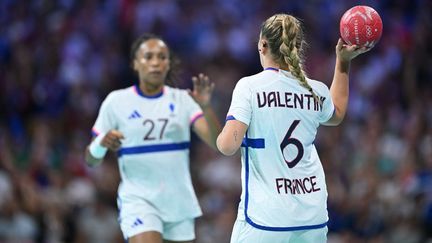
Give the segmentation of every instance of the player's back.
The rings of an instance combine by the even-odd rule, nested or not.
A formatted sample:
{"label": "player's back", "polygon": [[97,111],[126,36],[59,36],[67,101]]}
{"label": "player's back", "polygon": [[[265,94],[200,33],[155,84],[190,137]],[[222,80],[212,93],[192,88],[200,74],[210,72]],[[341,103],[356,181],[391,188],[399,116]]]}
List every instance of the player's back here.
{"label": "player's back", "polygon": [[328,120],[333,113],[333,106],[327,86],[320,82],[308,80],[318,98],[322,102],[317,101],[309,91],[300,85],[298,80],[289,73],[281,70],[266,70],[258,74],[240,80],[238,84],[248,96],[251,113],[249,125],[242,151],[243,177],[242,210],[246,210],[245,217],[253,224],[271,229],[284,229],[289,230],[293,227],[322,227],[327,220],[327,214],[325,206],[327,195],[323,170],[313,142],[315,138],[319,124]]}

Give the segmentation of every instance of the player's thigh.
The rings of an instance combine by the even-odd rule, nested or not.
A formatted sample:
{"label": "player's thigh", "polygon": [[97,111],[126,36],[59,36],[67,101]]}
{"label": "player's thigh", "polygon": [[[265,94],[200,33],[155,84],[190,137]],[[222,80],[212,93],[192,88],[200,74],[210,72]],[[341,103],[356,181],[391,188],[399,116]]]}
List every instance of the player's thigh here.
{"label": "player's thigh", "polygon": [[292,238],[292,242],[304,242],[323,243],[327,242],[327,237],[328,229],[329,228],[325,227],[323,228],[307,230],[294,231],[293,237]]}
{"label": "player's thigh", "polygon": [[274,243],[289,243],[293,242],[306,243],[322,243],[326,242],[327,227],[319,229],[299,231],[270,231],[262,230],[255,228],[249,224],[245,221],[241,220],[236,220],[231,237],[231,243],[265,243],[269,242]]}
{"label": "player's thigh", "polygon": [[160,232],[152,231],[149,231],[141,233],[133,236],[126,241],[129,243],[163,243],[162,236]]}
{"label": "player's thigh", "polygon": [[192,243],[195,241],[174,241],[164,240],[164,243]]}
{"label": "player's thigh", "polygon": [[179,242],[186,243],[193,242],[195,238],[195,220],[196,219],[192,218],[191,219],[187,219],[182,221],[176,222],[165,223],[164,225],[163,234],[163,238],[167,243],[170,242]]}
{"label": "player's thigh", "polygon": [[[163,224],[162,220],[159,216],[157,211],[152,205],[148,203],[144,200],[126,201],[125,200],[118,203],[119,207],[119,221],[121,230],[125,239],[130,239],[137,235],[147,232],[153,232],[159,233],[161,236],[163,232]],[[144,235],[136,238],[146,237],[156,237],[157,234],[151,233],[150,236]]]}

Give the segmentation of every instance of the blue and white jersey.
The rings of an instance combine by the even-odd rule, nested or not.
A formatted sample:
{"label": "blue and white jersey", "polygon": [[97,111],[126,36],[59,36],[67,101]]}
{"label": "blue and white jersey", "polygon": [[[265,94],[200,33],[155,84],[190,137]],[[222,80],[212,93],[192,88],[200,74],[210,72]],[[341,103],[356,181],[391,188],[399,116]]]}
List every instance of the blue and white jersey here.
{"label": "blue and white jersey", "polygon": [[202,214],[192,185],[189,164],[190,130],[194,121],[203,115],[201,108],[185,90],[165,86],[160,94],[153,96],[145,96],[136,85],[128,88],[111,92],[102,103],[96,122],[92,130],[94,134],[106,133],[112,129],[119,130],[125,138],[122,142],[121,148],[118,152],[118,159],[121,181],[118,192],[120,211],[122,202],[134,203],[144,199],[147,204],[154,206],[159,217],[166,222],[174,222],[196,217]]}
{"label": "blue and white jersey", "polygon": [[334,112],[334,107],[328,87],[323,83],[308,79],[309,83],[321,101],[321,104],[315,101],[311,93],[299,84],[299,81],[286,71],[269,68],[255,75],[242,78],[235,87],[227,119],[234,119],[245,123],[248,127],[242,146],[242,193],[239,208],[238,219],[245,220],[254,227],[265,230],[282,231],[309,229],[325,227],[328,220],[327,207],[327,192],[323,168],[314,145],[314,141],[319,125],[329,120]]}

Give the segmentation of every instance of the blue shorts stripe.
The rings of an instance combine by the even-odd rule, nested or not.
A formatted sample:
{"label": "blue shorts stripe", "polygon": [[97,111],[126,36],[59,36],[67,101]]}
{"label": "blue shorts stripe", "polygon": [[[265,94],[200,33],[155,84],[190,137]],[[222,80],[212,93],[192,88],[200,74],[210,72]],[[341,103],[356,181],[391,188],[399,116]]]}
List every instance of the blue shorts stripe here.
{"label": "blue shorts stripe", "polygon": [[247,215],[246,220],[249,224],[255,228],[262,230],[271,231],[291,231],[306,230],[317,229],[326,227],[328,222],[322,223],[323,224],[311,225],[298,226],[286,227],[281,227],[267,226],[259,225],[254,222],[253,222]]}
{"label": "blue shorts stripe", "polygon": [[190,142],[184,142],[180,143],[161,144],[149,145],[121,148],[118,152],[118,156],[136,154],[147,153],[156,152],[160,152],[171,151],[189,149],[190,145]]}

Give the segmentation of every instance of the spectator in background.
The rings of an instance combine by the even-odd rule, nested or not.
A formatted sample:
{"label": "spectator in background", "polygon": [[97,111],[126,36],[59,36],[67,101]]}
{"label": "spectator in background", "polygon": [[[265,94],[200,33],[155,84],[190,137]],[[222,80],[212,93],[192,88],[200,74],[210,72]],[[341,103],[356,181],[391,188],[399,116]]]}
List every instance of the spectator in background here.
{"label": "spectator in background", "polygon": [[[2,171],[0,171],[0,196],[1,194],[0,203],[0,242],[10,243],[15,242],[30,242],[37,237],[38,233],[37,223],[36,223],[34,218],[28,213],[21,209],[21,205],[17,204],[17,199],[14,191],[13,185],[9,176]],[[28,196],[30,197],[30,193]]]}

